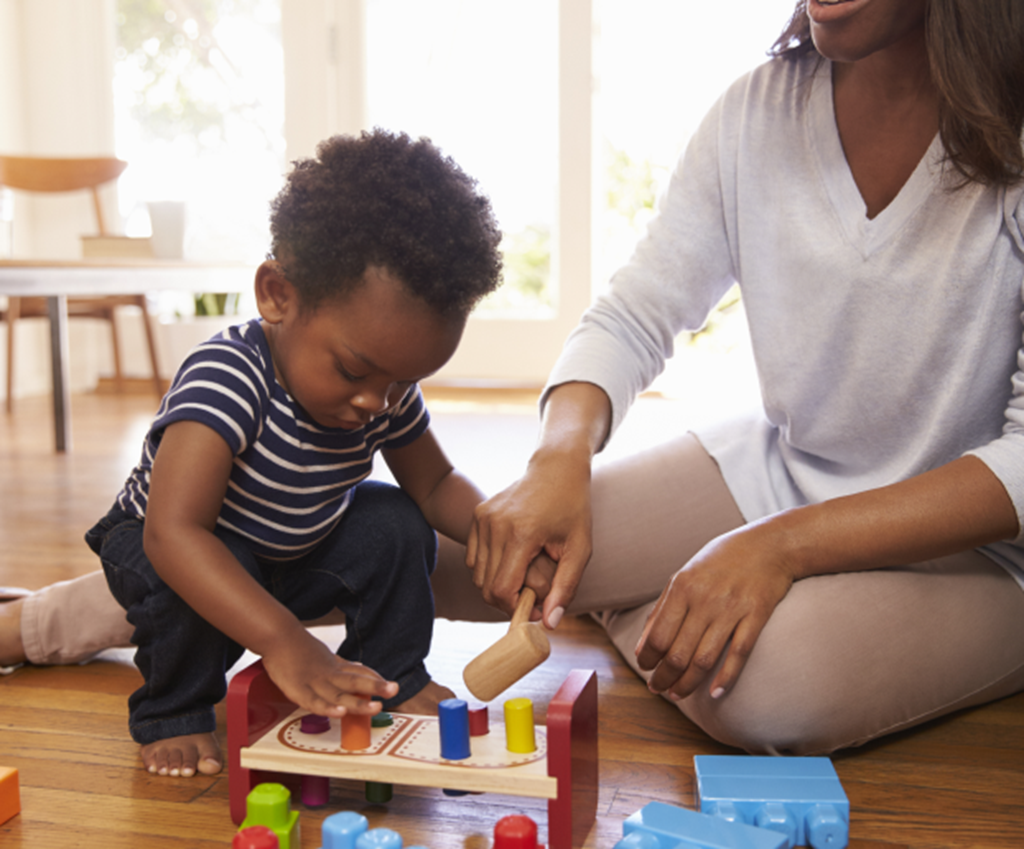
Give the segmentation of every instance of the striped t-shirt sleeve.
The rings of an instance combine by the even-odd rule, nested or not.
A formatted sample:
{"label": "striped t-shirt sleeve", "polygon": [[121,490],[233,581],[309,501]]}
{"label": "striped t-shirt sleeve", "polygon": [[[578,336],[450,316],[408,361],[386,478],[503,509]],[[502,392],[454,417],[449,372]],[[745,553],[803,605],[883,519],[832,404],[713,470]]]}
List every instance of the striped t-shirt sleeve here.
{"label": "striped t-shirt sleeve", "polygon": [[171,424],[185,420],[197,421],[207,425],[225,439],[236,457],[258,440],[263,420],[263,411],[268,403],[270,391],[255,349],[231,338],[217,337],[197,347],[184,362],[162,403],[152,427],[152,433],[158,433]]}

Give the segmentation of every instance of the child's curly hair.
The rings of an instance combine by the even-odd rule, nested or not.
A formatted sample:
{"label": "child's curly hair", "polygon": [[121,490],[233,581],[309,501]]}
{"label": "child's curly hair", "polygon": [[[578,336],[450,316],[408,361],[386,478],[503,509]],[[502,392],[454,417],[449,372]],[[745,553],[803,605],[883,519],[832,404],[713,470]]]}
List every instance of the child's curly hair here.
{"label": "child's curly hair", "polygon": [[382,266],[442,315],[466,316],[480,299],[498,286],[501,278],[500,233],[488,198],[476,191],[476,183],[453,160],[443,155],[428,139],[411,140],[408,135],[391,133],[378,128],[357,137],[338,135],[319,143],[316,157],[296,161],[281,192],[271,204],[272,257],[282,263],[286,276],[299,292],[303,309],[313,309],[325,299],[347,294],[359,285],[368,265]]}

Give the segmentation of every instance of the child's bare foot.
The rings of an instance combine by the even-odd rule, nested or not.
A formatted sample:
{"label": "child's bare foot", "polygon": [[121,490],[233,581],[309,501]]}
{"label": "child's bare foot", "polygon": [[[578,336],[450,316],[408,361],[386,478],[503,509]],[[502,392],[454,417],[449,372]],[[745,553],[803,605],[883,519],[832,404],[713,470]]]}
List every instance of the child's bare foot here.
{"label": "child's bare foot", "polygon": [[397,713],[403,713],[432,716],[437,713],[438,704],[445,699],[456,698],[453,691],[431,680],[420,692],[394,709]]}
{"label": "child's bare foot", "polygon": [[190,777],[197,772],[208,775],[216,774],[221,770],[222,764],[219,745],[213,733],[201,733],[171,737],[141,747],[141,755],[144,765],[150,773],[163,776]]}
{"label": "child's bare foot", "polygon": [[23,600],[19,599],[0,603],[0,666],[12,666],[25,662],[26,657],[21,634],[21,616]]}

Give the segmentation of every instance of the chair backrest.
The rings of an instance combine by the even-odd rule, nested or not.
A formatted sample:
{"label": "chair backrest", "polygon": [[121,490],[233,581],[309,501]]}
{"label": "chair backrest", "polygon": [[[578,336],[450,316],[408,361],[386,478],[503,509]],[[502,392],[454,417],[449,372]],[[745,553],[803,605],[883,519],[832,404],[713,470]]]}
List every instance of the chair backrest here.
{"label": "chair backrest", "polygon": [[112,157],[74,158],[54,158],[0,155],[0,185],[22,191],[52,193],[87,189],[91,191],[100,234],[108,235],[98,192],[99,186],[117,179],[127,166],[128,162]]}

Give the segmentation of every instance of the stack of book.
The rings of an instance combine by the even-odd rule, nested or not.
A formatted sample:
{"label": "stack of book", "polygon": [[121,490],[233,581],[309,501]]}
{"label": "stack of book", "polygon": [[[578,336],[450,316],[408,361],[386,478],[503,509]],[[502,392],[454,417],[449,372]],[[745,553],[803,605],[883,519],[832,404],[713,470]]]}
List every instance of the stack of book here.
{"label": "stack of book", "polygon": [[122,236],[98,235],[96,236],[82,236],[82,254],[84,258],[154,258],[152,247],[151,240],[148,236],[143,238]]}

